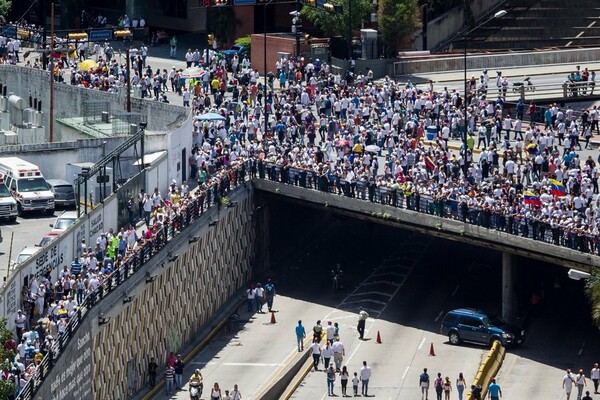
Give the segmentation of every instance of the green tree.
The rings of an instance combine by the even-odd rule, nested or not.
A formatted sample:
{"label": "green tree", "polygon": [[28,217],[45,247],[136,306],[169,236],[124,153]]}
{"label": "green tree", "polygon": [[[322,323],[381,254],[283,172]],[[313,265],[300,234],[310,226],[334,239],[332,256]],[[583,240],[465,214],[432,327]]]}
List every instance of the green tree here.
{"label": "green tree", "polygon": [[414,31],[420,28],[421,24],[419,17],[419,13],[417,0],[379,0],[378,17],[379,28],[385,45],[387,54],[391,55],[402,46],[408,46]]}
{"label": "green tree", "polygon": [[310,21],[324,33],[329,36],[340,35],[346,39],[348,34],[349,10],[349,1],[352,1],[351,6],[351,28],[353,30],[361,26],[362,22],[367,20],[367,18],[373,9],[373,4],[372,0],[334,0],[327,3],[342,7],[341,12],[331,13],[319,8],[304,5],[301,11],[302,16]]}
{"label": "green tree", "polygon": [[4,17],[7,15],[10,10],[12,5],[12,1],[10,0],[0,0],[0,14],[3,18]]}
{"label": "green tree", "polygon": [[219,45],[221,46],[225,44],[229,45],[231,41],[231,37],[235,26],[240,24],[240,20],[236,18],[233,7],[209,7],[207,10],[207,30],[210,32],[214,32]]}
{"label": "green tree", "polygon": [[591,306],[591,316],[594,324],[600,329],[600,270],[595,267],[592,271],[590,279],[587,280],[585,284],[585,292],[587,296]]}

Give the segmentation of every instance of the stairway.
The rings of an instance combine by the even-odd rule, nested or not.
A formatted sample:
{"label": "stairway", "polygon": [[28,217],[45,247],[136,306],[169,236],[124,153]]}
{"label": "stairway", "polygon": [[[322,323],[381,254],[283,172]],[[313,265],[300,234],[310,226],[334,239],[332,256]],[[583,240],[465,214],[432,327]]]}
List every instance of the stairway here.
{"label": "stairway", "polygon": [[[505,50],[522,50],[553,47],[568,48],[587,47],[600,45],[600,1],[596,0],[508,0],[503,7],[508,12],[505,16],[496,20],[492,20],[472,33],[467,43],[468,51]],[[463,39],[457,38],[449,47],[454,51],[464,49]]]}

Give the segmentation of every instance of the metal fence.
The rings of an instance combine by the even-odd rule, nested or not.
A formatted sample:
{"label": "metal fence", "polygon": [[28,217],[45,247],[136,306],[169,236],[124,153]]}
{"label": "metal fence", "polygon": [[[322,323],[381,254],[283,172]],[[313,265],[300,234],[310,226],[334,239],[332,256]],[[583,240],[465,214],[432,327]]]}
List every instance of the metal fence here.
{"label": "metal fence", "polygon": [[350,197],[358,200],[371,202],[409,210],[434,216],[456,220],[505,233],[509,235],[515,235],[560,246],[587,253],[600,255],[600,237],[576,230],[545,222],[536,218],[527,217],[521,214],[504,214],[490,208],[472,207],[460,204],[458,200],[449,200],[406,192],[402,189],[379,186],[372,182],[360,181],[346,182],[340,179],[330,180],[327,176],[319,175],[313,171],[309,170],[293,168],[283,168],[278,165],[259,162],[257,168],[259,178],[319,191]]}
{"label": "metal fence", "polygon": [[88,311],[106,296],[117,288],[159,253],[169,241],[182,233],[204,213],[210,208],[220,204],[220,198],[224,197],[231,189],[244,183],[247,177],[245,172],[249,169],[248,165],[241,165],[239,170],[233,169],[218,181],[202,191],[184,208],[179,216],[173,220],[166,222],[151,239],[145,241],[140,249],[126,256],[120,264],[116,260],[114,271],[101,283],[97,289],[87,294],[75,314],[69,320],[66,331],[58,336],[51,348],[45,355],[36,372],[23,387],[16,399],[20,400],[30,400],[34,398],[36,392],[50,372],[56,361],[64,352],[74,334],[80,326]]}

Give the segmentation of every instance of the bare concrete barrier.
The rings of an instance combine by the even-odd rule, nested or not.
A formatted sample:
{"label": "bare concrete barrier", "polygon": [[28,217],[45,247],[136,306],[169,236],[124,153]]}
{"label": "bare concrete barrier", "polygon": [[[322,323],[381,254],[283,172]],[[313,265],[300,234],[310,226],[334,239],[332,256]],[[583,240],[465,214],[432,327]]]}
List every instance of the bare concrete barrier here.
{"label": "bare concrete barrier", "polygon": [[[474,380],[473,384],[477,386],[481,386],[482,388],[481,398],[485,399],[487,395],[487,390],[492,378],[496,376],[499,371],[505,356],[505,349],[498,340],[496,340],[486,357],[482,362]],[[473,400],[470,391],[467,395],[467,400]]]}

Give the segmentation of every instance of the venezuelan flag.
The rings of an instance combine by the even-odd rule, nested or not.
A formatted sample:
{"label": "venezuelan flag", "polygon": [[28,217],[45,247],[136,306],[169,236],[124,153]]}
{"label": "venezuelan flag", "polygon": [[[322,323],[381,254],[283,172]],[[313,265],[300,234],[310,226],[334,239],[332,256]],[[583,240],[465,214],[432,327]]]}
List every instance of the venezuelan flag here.
{"label": "venezuelan flag", "polygon": [[567,192],[563,184],[557,180],[551,179],[550,181],[551,187],[551,191],[553,195],[559,197],[563,197],[567,195]]}
{"label": "venezuelan flag", "polygon": [[432,159],[430,155],[425,155],[424,157],[424,161],[427,168],[428,169],[433,171],[435,168],[435,164]]}
{"label": "venezuelan flag", "polygon": [[531,204],[535,206],[541,206],[541,201],[539,197],[534,193],[530,191],[525,191],[524,193],[523,191],[524,199],[524,203],[527,204]]}

